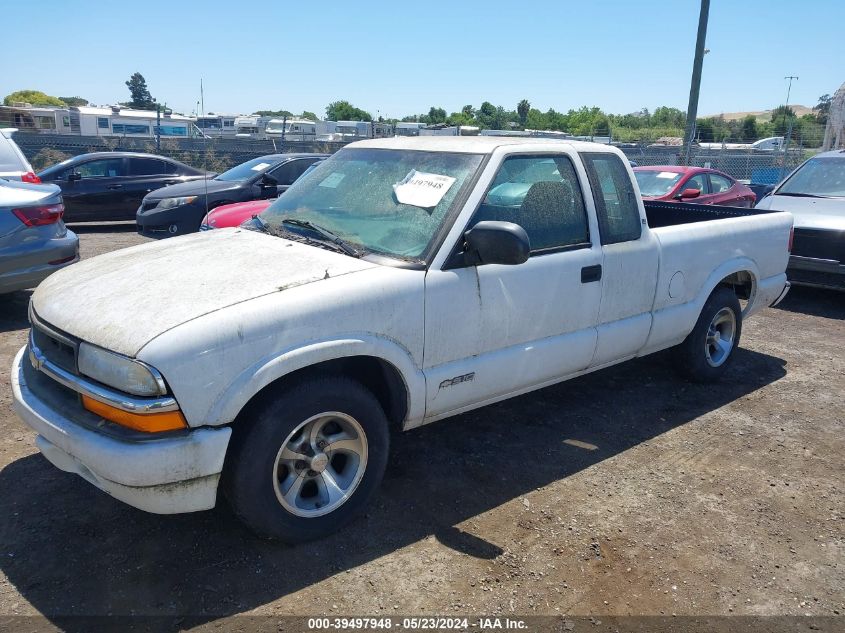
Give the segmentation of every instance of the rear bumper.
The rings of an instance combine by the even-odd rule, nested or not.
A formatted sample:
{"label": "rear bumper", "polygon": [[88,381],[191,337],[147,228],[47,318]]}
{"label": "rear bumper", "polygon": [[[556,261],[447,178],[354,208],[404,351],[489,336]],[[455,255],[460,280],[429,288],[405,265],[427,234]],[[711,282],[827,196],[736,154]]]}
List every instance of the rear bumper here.
{"label": "rear bumper", "polygon": [[[33,252],[36,247],[28,247],[20,256],[21,267],[0,273],[0,294],[37,286],[42,281],[52,273],[75,262],[79,261],[79,240],[75,233],[68,230],[65,236],[46,240]],[[10,257],[13,264],[17,258],[13,253]]]}
{"label": "rear bumper", "polygon": [[161,514],[181,513],[210,509],[216,505],[217,488],[231,431],[228,427],[216,429],[204,428],[193,430],[183,435],[132,441],[126,441],[90,430],[75,422],[46,398],[41,398],[29,388],[23,367],[27,360],[27,348],[23,347],[15,358],[11,373],[14,409],[25,423],[37,433],[36,445],[48,460],[61,470],[75,473],[110,495],[141,510]]}
{"label": "rear bumper", "polygon": [[791,282],[795,284],[840,290],[845,290],[845,265],[836,260],[815,258],[792,255],[790,258],[787,273]]}

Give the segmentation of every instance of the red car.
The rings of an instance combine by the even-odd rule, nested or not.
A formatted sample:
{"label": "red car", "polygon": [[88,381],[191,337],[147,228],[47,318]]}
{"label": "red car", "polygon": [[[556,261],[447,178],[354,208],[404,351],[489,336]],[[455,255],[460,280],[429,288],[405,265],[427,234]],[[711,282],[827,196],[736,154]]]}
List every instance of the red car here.
{"label": "red car", "polygon": [[748,187],[723,173],[710,168],[675,166],[643,166],[633,168],[643,199],[661,201],[693,201],[699,204],[720,205],[753,208],[757,195]]}
{"label": "red car", "polygon": [[224,205],[219,206],[208,212],[201,222],[200,231],[223,228],[236,227],[258,214],[264,211],[275,199],[262,199]]}

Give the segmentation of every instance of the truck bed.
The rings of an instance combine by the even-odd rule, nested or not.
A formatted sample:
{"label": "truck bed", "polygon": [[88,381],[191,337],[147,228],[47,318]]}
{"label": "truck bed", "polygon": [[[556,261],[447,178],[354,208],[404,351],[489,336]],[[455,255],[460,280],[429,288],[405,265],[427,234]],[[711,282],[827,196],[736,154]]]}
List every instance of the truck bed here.
{"label": "truck bed", "polygon": [[698,204],[654,201],[643,201],[649,227],[655,228],[707,221],[719,219],[769,214],[777,211],[771,210]]}

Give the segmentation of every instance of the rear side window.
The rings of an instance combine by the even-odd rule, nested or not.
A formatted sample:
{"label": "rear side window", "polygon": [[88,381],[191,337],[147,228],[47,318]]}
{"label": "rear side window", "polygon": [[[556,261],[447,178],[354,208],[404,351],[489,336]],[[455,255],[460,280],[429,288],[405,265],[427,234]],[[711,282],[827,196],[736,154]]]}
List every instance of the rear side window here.
{"label": "rear side window", "polygon": [[636,197],[632,183],[624,164],[618,156],[608,153],[581,153],[593,193],[601,236],[601,243],[605,245],[639,239],[641,232],[641,220]]}
{"label": "rear side window", "polygon": [[167,173],[168,164],[161,160],[145,158],[129,158],[130,168],[130,175],[136,176],[155,175],[162,175]]}
{"label": "rear side window", "polygon": [[733,186],[733,182],[727,178],[719,175],[714,174],[710,174],[709,177],[712,190],[712,193],[719,193],[724,192],[728,190]]}
{"label": "rear side window", "polygon": [[0,135],[0,172],[26,172],[28,169],[20,155],[18,153],[12,141],[4,136]]}

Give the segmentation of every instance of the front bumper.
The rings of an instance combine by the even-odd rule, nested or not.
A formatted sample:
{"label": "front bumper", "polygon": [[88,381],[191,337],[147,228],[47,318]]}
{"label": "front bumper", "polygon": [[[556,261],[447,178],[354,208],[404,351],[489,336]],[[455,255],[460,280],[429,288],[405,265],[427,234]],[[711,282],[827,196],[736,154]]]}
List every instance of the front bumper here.
{"label": "front bumper", "polygon": [[206,212],[204,205],[199,205],[196,200],[194,203],[162,210],[155,208],[144,210],[144,205],[138,209],[136,216],[136,222],[139,234],[147,237],[158,238],[164,238],[197,232]]}
{"label": "front bumper", "polygon": [[27,383],[23,365],[28,362],[27,346],[18,351],[12,367],[11,376],[14,408],[23,421],[37,433],[36,444],[47,459],[61,470],[76,473],[106,493],[139,509],[160,514],[182,513],[209,509],[215,506],[218,484],[231,432],[229,427],[196,429],[181,435],[139,440],[125,440],[103,434],[80,425],[48,398],[36,395]]}

